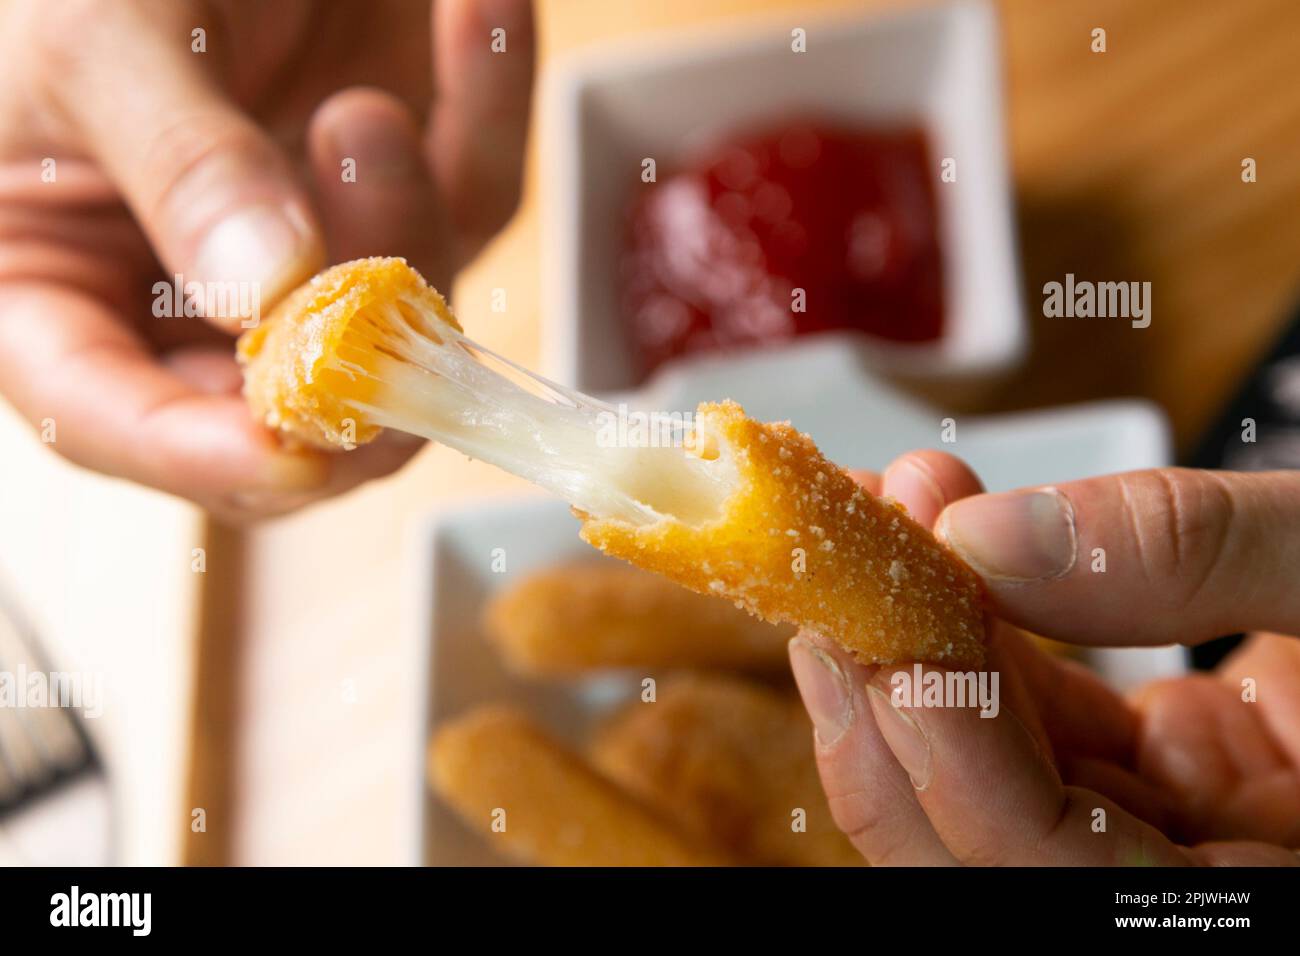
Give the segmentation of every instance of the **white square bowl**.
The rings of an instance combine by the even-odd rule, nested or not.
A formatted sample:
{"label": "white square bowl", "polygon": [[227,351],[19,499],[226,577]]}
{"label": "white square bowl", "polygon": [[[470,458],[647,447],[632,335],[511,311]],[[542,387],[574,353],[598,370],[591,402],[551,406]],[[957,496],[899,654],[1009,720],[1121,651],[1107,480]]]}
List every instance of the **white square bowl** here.
{"label": "white square bowl", "polygon": [[[544,341],[546,371],[552,378],[589,392],[622,391],[637,384],[619,303],[618,280],[627,205],[641,184],[641,161],[650,156],[663,176],[703,145],[731,131],[786,118],[820,118],[867,125],[918,125],[927,132],[932,156],[943,262],[944,332],[936,342],[906,346],[870,341],[869,360],[899,371],[939,376],[975,377],[1004,370],[1023,356],[1026,341],[1005,150],[997,20],[985,2],[960,2],[908,11],[823,20],[791,13],[783,19],[683,42],[680,38],[641,40],[630,46],[604,47],[556,66],[547,74],[542,100],[542,186]],[[956,182],[940,182],[940,160],[956,159]],[[806,29],[807,52],[791,51],[791,30]]]}

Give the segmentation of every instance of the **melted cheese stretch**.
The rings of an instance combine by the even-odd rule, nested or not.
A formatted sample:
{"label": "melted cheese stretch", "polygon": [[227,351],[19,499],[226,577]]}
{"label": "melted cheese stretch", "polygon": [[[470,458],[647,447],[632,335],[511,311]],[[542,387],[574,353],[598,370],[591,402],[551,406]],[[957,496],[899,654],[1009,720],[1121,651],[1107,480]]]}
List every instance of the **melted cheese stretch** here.
{"label": "melted cheese stretch", "polygon": [[[403,296],[392,302],[374,303],[352,317],[336,349],[324,359],[320,382],[337,394],[369,424],[415,434],[446,445],[542,486],[586,513],[642,525],[669,518],[691,525],[716,519],[725,500],[734,489],[736,471],[728,453],[707,435],[678,433],[674,447],[630,446],[626,441],[628,430],[609,427],[618,409],[541,379],[479,346],[423,308],[417,298]],[[607,440],[611,432],[625,439],[622,445]]]}
{"label": "melted cheese stretch", "polygon": [[697,408],[693,440],[681,448],[637,441],[620,426],[616,409],[533,376],[466,340],[442,297],[400,259],[367,259],[335,266],[296,290],[238,344],[248,402],[259,419],[299,443],[324,449],[372,441],[386,426],[429,437],[543,486],[576,505],[587,543],[700,593],[722,595],[769,622],[787,622],[831,636],[865,663],[920,660],[978,667],[984,656],[982,590],[979,579],[899,507],[868,494],[789,423],[756,423],[734,402],[706,403]]}

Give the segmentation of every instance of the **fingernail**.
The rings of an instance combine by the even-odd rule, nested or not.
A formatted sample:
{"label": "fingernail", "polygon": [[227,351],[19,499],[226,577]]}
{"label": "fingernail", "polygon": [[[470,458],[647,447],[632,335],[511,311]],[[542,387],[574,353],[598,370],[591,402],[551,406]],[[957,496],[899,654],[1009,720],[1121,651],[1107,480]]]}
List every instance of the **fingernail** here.
{"label": "fingernail", "polygon": [[198,278],[205,282],[245,282],[257,287],[260,306],[266,308],[310,276],[316,267],[319,256],[315,238],[308,222],[292,208],[274,205],[254,205],[237,210],[211,227],[199,245],[193,265]]}
{"label": "fingernail", "polygon": [[1039,581],[1061,576],[1071,570],[1076,561],[1077,541],[1073,509],[1068,499],[1055,489],[981,495],[960,501],[944,511],[941,532],[950,545],[970,566],[986,578],[1011,582]]}
{"label": "fingernail", "polygon": [[911,715],[893,704],[889,696],[872,683],[866,686],[871,707],[881,733],[891,750],[911,779],[914,789],[924,791],[931,781],[932,765],[930,744],[921,728]]}
{"label": "fingernail", "polygon": [[797,637],[788,642],[792,670],[802,699],[813,723],[818,741],[823,745],[834,744],[844,733],[853,721],[852,697],[846,676],[836,660],[821,649]]}

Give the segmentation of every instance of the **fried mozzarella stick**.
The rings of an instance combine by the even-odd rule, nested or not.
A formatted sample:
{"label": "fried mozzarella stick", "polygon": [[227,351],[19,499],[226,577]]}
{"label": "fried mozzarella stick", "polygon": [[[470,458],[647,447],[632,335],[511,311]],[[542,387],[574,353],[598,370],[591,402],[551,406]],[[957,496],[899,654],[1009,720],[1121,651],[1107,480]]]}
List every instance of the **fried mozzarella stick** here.
{"label": "fried mozzarella stick", "polygon": [[516,711],[503,707],[483,707],[442,726],[431,744],[429,767],[433,788],[471,828],[482,834],[505,853],[525,863],[560,866],[702,866],[730,864],[725,857],[691,841],[556,742]]}
{"label": "fried mozzarella stick", "polygon": [[608,440],[612,407],[539,378],[477,346],[464,336],[443,299],[400,259],[366,259],[335,266],[297,290],[239,342],[247,399],[259,418],[297,441],[320,447],[348,447],[371,440],[384,428],[396,428],[446,444],[537,483],[569,502],[582,522],[581,537],[596,547],[701,593],[725,597],[761,619],[815,629],[836,640],[865,662],[928,660],[952,666],[978,666],[984,657],[980,586],[977,577],[899,506],[868,494],[789,424],[753,422],[735,402],[701,404],[680,442],[633,447]]}
{"label": "fried mozzarella stick", "polygon": [[571,675],[594,669],[635,667],[720,668],[772,671],[787,667],[787,643],[794,630],[787,626],[774,626],[741,611],[723,599],[693,593],[664,578],[623,564],[588,561],[555,565],[527,575],[492,599],[483,613],[484,631],[510,669],[518,673],[537,676]]}
{"label": "fried mozzarella stick", "polygon": [[[602,728],[591,744],[592,763],[607,776],[660,811],[689,835],[719,843],[741,860],[760,865],[861,866],[864,858],[835,826],[817,773],[810,722],[798,700],[756,683],[733,677],[685,675],[660,683],[654,703],[633,702]],[[803,832],[793,828],[800,810]]]}

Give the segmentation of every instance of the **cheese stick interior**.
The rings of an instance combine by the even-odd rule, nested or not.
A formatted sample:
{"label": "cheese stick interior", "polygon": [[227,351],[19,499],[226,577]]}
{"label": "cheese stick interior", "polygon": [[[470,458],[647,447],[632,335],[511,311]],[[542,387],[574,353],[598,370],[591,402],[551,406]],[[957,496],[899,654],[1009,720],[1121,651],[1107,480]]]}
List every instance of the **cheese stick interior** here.
{"label": "cheese stick interior", "polygon": [[523,863],[559,866],[694,866],[729,865],[732,861],[706,844],[687,838],[633,797],[606,779],[512,708],[488,705],[441,726],[430,748],[429,769],[432,786],[466,823],[504,853]]}
{"label": "cheese stick interior", "polygon": [[818,777],[809,718],[794,697],[741,678],[712,675],[682,675],[661,683],[654,703],[631,702],[600,730],[590,747],[593,763],[607,776],[667,815],[686,833],[721,844],[740,859],[759,865],[860,866],[864,859],[835,825]]}
{"label": "cheese stick interior", "polygon": [[787,642],[794,632],[789,626],[773,626],[738,609],[723,599],[693,593],[659,576],[620,563],[587,561],[558,564],[528,575],[493,598],[484,611],[484,631],[507,665],[517,673],[539,676],[571,675],[595,669],[638,667],[699,668],[735,668],[757,671],[785,670],[788,661]]}
{"label": "cheese stick interior", "polygon": [[953,666],[978,666],[983,660],[983,625],[978,578],[898,506],[868,494],[789,424],[753,422],[735,402],[702,403],[677,441],[634,447],[606,440],[611,406],[546,381],[483,349],[466,337],[441,296],[401,259],[366,259],[335,266],[306,283],[239,342],[247,400],[260,419],[298,442],[319,447],[352,447],[391,427],[432,439],[534,482],[570,502],[582,523],[581,536],[593,546],[701,593],[725,597],[761,619],[819,630],[867,662],[926,660]]}

